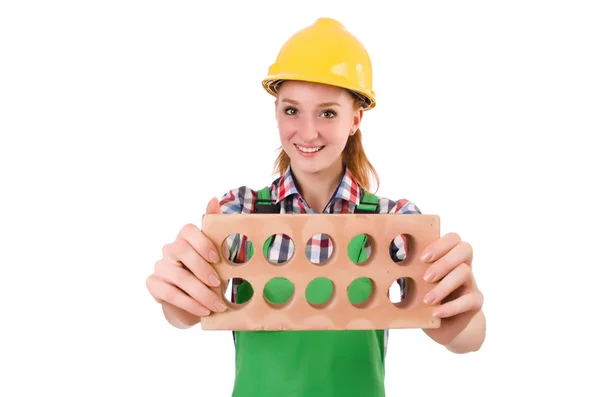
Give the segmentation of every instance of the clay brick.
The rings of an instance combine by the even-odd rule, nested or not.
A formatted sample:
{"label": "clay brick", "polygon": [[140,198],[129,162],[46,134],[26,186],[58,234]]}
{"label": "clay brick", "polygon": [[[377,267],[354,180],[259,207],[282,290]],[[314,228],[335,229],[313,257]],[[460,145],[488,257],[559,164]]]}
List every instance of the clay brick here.
{"label": "clay brick", "polygon": [[[435,215],[363,214],[259,214],[213,215],[203,216],[202,230],[217,247],[221,248],[229,235],[237,233],[247,236],[255,246],[254,255],[244,264],[234,264],[223,258],[214,266],[225,286],[214,290],[224,295],[227,281],[236,278],[246,279],[252,286],[255,292],[250,301],[240,305],[231,304],[228,297],[224,299],[229,308],[223,313],[212,313],[201,321],[202,330],[313,330],[435,328],[440,327],[440,320],[431,317],[435,307],[423,303],[423,296],[436,285],[425,282],[422,277],[429,265],[420,261],[419,256],[427,245],[440,237],[439,217]],[[262,248],[265,241],[274,234],[285,234],[292,238],[294,245],[294,256],[284,264],[273,264],[263,255]],[[310,238],[317,233],[328,234],[333,241],[334,247],[332,256],[323,264],[312,264],[305,255],[305,247]],[[273,277],[285,277],[294,284],[294,293],[291,299],[281,306],[273,305],[263,297],[263,287]],[[334,283],[334,295],[326,304],[316,307],[306,301],[304,291],[312,279],[325,276]],[[372,295],[367,301],[357,307],[352,305],[348,299],[346,291],[351,282],[359,277],[369,277],[374,283]],[[372,251],[369,258],[362,264],[354,264],[347,255],[347,248],[352,238],[360,234],[367,234],[372,240]],[[391,285],[402,276],[410,279],[407,301],[396,307],[387,296]],[[389,243],[401,233],[408,239],[407,257],[397,264],[389,256]]]}

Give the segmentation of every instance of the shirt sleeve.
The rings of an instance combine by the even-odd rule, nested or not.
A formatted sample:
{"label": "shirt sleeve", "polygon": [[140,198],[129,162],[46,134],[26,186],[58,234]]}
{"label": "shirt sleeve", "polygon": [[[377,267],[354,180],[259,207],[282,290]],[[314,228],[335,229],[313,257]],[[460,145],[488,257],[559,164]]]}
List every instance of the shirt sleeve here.
{"label": "shirt sleeve", "polygon": [[[245,186],[243,186],[229,191],[222,196],[219,202],[222,214],[247,214],[251,213],[257,196],[257,192]],[[253,253],[254,248],[252,242],[244,235],[235,232],[227,237],[221,249],[227,260],[233,263],[245,263]],[[231,300],[234,304],[237,301],[238,289],[244,280],[235,277],[231,282]]]}
{"label": "shirt sleeve", "polygon": [[[389,246],[389,254],[394,262],[399,263],[406,259],[409,248],[407,244],[407,238],[403,235],[397,235]],[[387,213],[392,214],[421,214],[420,209],[412,202],[406,199],[401,199],[395,202],[388,202],[388,209]],[[402,300],[406,299],[407,293],[409,292],[406,278],[401,278],[397,280],[400,288],[400,299]]]}
{"label": "shirt sleeve", "polygon": [[[247,214],[251,213],[256,197],[256,192],[245,186],[243,186],[229,191],[222,196],[219,202],[222,214]],[[248,255],[251,254],[252,244],[247,237],[238,233],[227,236],[223,250],[228,259],[234,263],[243,263],[248,260]]]}
{"label": "shirt sleeve", "polygon": [[239,187],[229,191],[222,196],[219,203],[223,214],[240,214],[244,213],[247,214],[252,212],[253,205],[257,194],[255,191],[245,186]]}
{"label": "shirt sleeve", "polygon": [[[406,237],[402,235],[397,235],[390,246],[390,256],[394,261],[398,263],[406,259],[408,249]],[[415,204],[406,199],[402,199],[390,205],[391,207],[387,213],[394,214],[421,214],[421,212]]]}

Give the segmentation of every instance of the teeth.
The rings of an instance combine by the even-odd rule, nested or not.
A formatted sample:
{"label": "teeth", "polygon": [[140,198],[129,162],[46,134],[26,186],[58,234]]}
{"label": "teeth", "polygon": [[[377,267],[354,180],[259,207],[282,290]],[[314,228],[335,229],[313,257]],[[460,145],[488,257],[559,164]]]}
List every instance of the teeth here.
{"label": "teeth", "polygon": [[321,149],[321,147],[313,148],[308,148],[296,145],[302,152],[308,153],[312,153],[316,152]]}

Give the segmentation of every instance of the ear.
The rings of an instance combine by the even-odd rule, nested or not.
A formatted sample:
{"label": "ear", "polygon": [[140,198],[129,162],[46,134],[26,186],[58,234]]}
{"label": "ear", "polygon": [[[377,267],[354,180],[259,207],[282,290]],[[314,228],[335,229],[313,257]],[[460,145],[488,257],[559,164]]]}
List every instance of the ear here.
{"label": "ear", "polygon": [[356,131],[360,127],[364,111],[361,107],[360,109],[356,110],[353,116],[350,134],[353,135]]}

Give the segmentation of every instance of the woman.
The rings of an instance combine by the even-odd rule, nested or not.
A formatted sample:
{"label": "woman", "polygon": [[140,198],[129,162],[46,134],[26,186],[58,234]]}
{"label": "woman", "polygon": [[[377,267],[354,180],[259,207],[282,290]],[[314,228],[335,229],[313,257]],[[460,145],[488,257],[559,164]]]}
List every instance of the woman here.
{"label": "woman", "polygon": [[[275,165],[280,177],[260,192],[245,186],[230,191],[219,200],[215,198],[208,203],[207,213],[255,213],[261,199],[281,213],[354,213],[369,195],[370,179],[377,176],[362,147],[360,125],[364,112],[376,106],[376,99],[371,87],[371,61],[363,45],[337,21],[323,18],[293,35],[284,45],[263,83],[264,88],[275,97],[275,111],[282,148]],[[366,331],[347,331],[236,332],[236,377],[233,396],[384,396],[384,375],[387,332],[382,330]],[[456,353],[475,351],[480,347],[485,336],[485,319],[482,312],[483,295],[477,288],[471,269],[472,249],[453,232],[426,247],[421,259],[432,263],[425,277],[426,281],[440,283],[424,298],[427,304],[442,303],[433,315],[443,318],[440,329],[424,331],[430,338]],[[167,320],[176,327],[191,327],[212,311],[226,310],[221,297],[213,293],[207,286],[219,286],[219,280],[210,264],[218,260],[218,251],[195,225],[186,225],[175,241],[165,246],[164,254],[146,283],[152,295],[162,306]],[[419,214],[418,208],[405,198],[397,201],[379,197],[377,213]],[[266,253],[273,261],[286,261],[295,248],[282,236],[271,241]],[[317,243],[308,245],[308,258],[327,259],[332,243],[325,236],[316,236]],[[253,247],[238,238],[230,240],[230,260],[240,262],[252,253]],[[252,297],[252,287],[241,280],[234,280],[232,300],[240,303]],[[394,259],[400,262],[405,256],[404,240],[397,238],[390,251]],[[285,287],[280,285],[264,292],[272,299],[284,299]]]}

